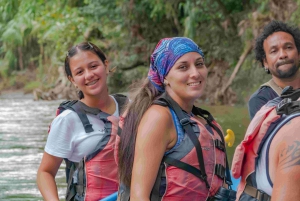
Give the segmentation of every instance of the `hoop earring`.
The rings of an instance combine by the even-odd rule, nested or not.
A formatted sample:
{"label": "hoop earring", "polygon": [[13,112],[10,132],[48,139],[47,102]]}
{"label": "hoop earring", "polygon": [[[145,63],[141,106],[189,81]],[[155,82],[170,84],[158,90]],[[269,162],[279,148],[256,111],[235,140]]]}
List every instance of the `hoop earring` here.
{"label": "hoop earring", "polygon": [[265,72],[268,74],[270,74],[270,72],[268,68],[266,66],[265,68]]}

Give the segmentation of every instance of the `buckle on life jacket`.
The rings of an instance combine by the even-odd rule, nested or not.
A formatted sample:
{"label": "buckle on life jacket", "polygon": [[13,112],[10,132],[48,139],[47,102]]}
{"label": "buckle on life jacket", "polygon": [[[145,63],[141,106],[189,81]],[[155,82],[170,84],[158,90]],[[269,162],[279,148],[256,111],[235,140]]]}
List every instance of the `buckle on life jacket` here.
{"label": "buckle on life jacket", "polygon": [[226,169],[223,165],[219,164],[216,164],[215,167],[215,174],[221,178],[222,179],[226,178],[225,177],[225,173]]}
{"label": "buckle on life jacket", "polygon": [[284,98],[276,107],[276,111],[278,115],[285,114],[289,113],[288,112],[288,107],[290,102],[291,104],[292,100],[289,98]]}
{"label": "buckle on life jacket", "polygon": [[214,141],[215,147],[219,149],[224,152],[225,150],[225,146],[223,142],[217,139],[215,140]]}
{"label": "buckle on life jacket", "polygon": [[299,112],[300,110],[300,101],[293,101],[292,99],[288,98],[284,99],[276,106],[276,111],[278,115],[286,114],[287,115],[297,112]]}
{"label": "buckle on life jacket", "polygon": [[185,126],[189,124],[190,122],[188,118],[184,118],[180,120],[180,124],[183,126]]}
{"label": "buckle on life jacket", "polygon": [[271,196],[270,196],[266,193],[265,192],[254,187],[249,185],[250,184],[246,184],[246,186],[244,190],[244,194],[245,193],[253,197],[254,198],[255,198],[259,201],[269,201],[271,200]]}
{"label": "buckle on life jacket", "polygon": [[300,89],[292,89],[294,88],[290,86],[286,86],[283,90],[280,97],[284,99],[286,98],[290,98],[292,101],[296,101],[300,96]]}
{"label": "buckle on life jacket", "polygon": [[93,132],[94,131],[92,127],[92,124],[85,124],[84,127],[86,132]]}

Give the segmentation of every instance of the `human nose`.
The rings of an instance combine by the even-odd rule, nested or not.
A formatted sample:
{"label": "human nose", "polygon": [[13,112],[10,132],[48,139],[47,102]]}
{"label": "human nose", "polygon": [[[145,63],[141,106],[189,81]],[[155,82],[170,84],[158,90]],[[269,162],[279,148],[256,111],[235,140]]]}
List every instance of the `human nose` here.
{"label": "human nose", "polygon": [[197,77],[201,76],[200,70],[201,69],[197,68],[194,64],[191,69],[192,73],[191,71],[191,77]]}
{"label": "human nose", "polygon": [[285,59],[289,56],[288,55],[285,49],[281,49],[280,52],[280,56],[279,54],[280,58],[281,59]]}
{"label": "human nose", "polygon": [[86,70],[85,77],[86,80],[88,80],[92,78],[94,74],[93,73],[91,70]]}

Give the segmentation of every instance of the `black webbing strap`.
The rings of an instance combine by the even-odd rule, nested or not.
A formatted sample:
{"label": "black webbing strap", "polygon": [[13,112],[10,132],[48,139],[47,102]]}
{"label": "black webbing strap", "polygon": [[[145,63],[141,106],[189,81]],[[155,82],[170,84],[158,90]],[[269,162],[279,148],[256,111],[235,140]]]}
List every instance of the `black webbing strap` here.
{"label": "black webbing strap", "polygon": [[73,104],[71,107],[77,114],[79,117],[82,123],[86,133],[89,133],[94,131],[91,124],[90,123],[85,112],[79,104]]}
{"label": "black webbing strap", "polygon": [[222,179],[224,179],[226,174],[225,175],[226,169],[223,165],[219,164],[216,164],[215,167],[215,174],[221,178]]}
{"label": "black webbing strap", "polygon": [[64,158],[65,163],[66,165],[65,169],[66,177],[66,183],[68,183],[70,174],[71,173],[72,163],[74,163],[70,161],[66,158]]}
{"label": "black webbing strap", "polygon": [[73,183],[73,177],[74,173],[78,166],[78,163],[72,162],[66,159],[65,158],[66,166],[66,170],[68,166],[69,172],[67,176],[68,180],[67,181],[67,188],[66,201],[74,200],[73,199],[73,198],[76,194],[76,189],[75,185],[77,185]]}
{"label": "black webbing strap", "polygon": [[300,96],[300,89],[293,89],[293,87],[291,86],[286,86],[282,91],[281,95],[279,96],[283,99],[288,98],[292,100],[292,101],[296,101]]}
{"label": "black webbing strap", "polygon": [[[197,115],[199,115],[205,119],[206,119],[207,123],[217,132],[221,139],[223,143],[224,144],[225,144],[225,140],[222,132],[216,125],[212,123],[214,119],[211,114],[207,111],[196,107],[194,105],[192,112]],[[230,186],[232,185],[232,182],[230,174],[228,159],[227,157],[226,146],[224,146],[224,150],[226,161],[226,178],[225,182]]]}
{"label": "black webbing strap", "polygon": [[292,101],[291,99],[287,98],[285,99],[283,99],[276,107],[276,111],[278,115],[280,115],[284,114],[289,115],[300,111],[300,101]]}
{"label": "black webbing strap", "polygon": [[117,136],[118,135],[120,138],[121,136],[122,129],[118,126]]}
{"label": "black webbing strap", "polygon": [[225,150],[225,144],[221,141],[219,139],[215,139],[217,140],[214,140],[215,147],[216,147],[220,150],[224,152]]}
{"label": "black webbing strap", "polygon": [[179,160],[172,158],[168,156],[164,156],[163,161],[164,162],[170,165],[174,166],[178,168],[186,171],[192,174],[202,180],[205,181],[205,178],[203,178],[202,173],[199,169],[195,168],[195,167],[188,164]]}
{"label": "black webbing strap", "polygon": [[67,194],[66,197],[66,201],[70,201],[73,200],[73,199],[76,194],[75,186],[73,184],[70,189],[69,189]]}
{"label": "black webbing strap", "polygon": [[89,154],[85,156],[85,161],[88,161],[95,157],[97,154],[103,150],[109,141],[111,136],[112,124],[107,118],[107,117],[112,116],[104,112],[99,112],[101,113],[97,114],[97,118],[101,120],[104,124],[104,126],[105,134],[104,134],[102,139],[99,141],[98,142],[93,151],[89,153]]}
{"label": "black webbing strap", "polygon": [[269,201],[271,200],[271,196],[264,192],[265,191],[260,190],[255,187],[252,186],[248,184],[246,184],[246,185],[243,192],[244,193],[251,196],[251,197],[255,198],[256,201]]}
{"label": "black webbing strap", "polygon": [[79,163],[78,167],[78,171],[77,184],[75,184],[76,188],[76,191],[78,195],[82,196],[84,195],[85,185],[86,184],[85,179],[85,173],[84,169],[85,165],[85,161],[82,159]]}
{"label": "black webbing strap", "polygon": [[165,93],[158,99],[162,99],[165,100],[174,111],[176,114],[179,120],[181,125],[182,125],[188,136],[194,145],[196,150],[198,160],[201,172],[200,170],[200,172],[205,183],[207,188],[210,188],[210,186],[207,180],[207,175],[205,169],[204,163],[202,150],[201,145],[191,126],[189,119],[187,118],[178,104],[166,93]]}
{"label": "black webbing strap", "polygon": [[165,169],[165,165],[162,163],[161,163],[159,168],[155,183],[154,184],[153,188],[150,195],[150,201],[159,201],[161,200],[160,195],[161,180],[162,176],[164,173]]}

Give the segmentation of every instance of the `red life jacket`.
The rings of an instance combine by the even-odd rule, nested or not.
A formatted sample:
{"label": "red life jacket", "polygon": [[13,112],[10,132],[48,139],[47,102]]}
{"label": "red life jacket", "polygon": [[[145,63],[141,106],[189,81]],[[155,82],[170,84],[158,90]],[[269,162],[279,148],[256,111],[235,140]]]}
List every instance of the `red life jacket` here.
{"label": "red life jacket", "polygon": [[[260,109],[250,123],[247,129],[244,139],[236,148],[233,159],[231,171],[234,178],[238,178],[241,177],[237,192],[237,200],[249,201],[254,199],[244,192],[246,185],[253,187],[262,194],[265,198],[270,199],[270,195],[269,195],[257,188],[256,182],[255,171],[257,159],[259,155],[263,145],[266,139],[271,135],[275,135],[278,130],[287,122],[291,120],[290,119],[300,115],[299,111],[300,101],[294,101],[300,91],[293,92],[289,91],[289,93],[294,93],[291,95],[287,95],[283,91],[283,95],[270,101]],[[289,99],[288,100],[289,96],[295,96]],[[281,114],[286,114],[284,116]]]}
{"label": "red life jacket", "polygon": [[[225,146],[224,141],[223,134],[220,127],[208,112],[199,108],[193,107],[193,115],[200,115],[206,119],[208,123],[212,128],[213,134],[208,131],[207,129],[199,120],[184,113],[176,102],[163,95],[164,96],[154,103],[159,105],[172,107],[179,119],[181,124],[186,132],[183,140],[180,145],[163,158],[158,173],[157,177],[150,196],[150,201],[168,201],[191,200],[205,201],[216,194],[216,193],[223,184],[225,179],[226,155],[224,151]],[[122,201],[126,201],[130,200],[130,189],[122,184],[121,183],[118,194],[118,198]],[[120,138],[121,137],[117,136],[116,143],[116,150],[118,150],[118,146]],[[200,154],[203,158],[204,163],[199,162],[199,156]],[[200,152],[199,154],[199,147],[194,145],[198,143],[200,146]],[[120,127],[122,127],[122,122],[120,122]]]}
{"label": "red life jacket", "polygon": [[[66,201],[74,200],[97,201],[114,193],[118,190],[119,183],[118,182],[117,166],[114,160],[114,151],[115,141],[119,128],[118,126],[119,118],[100,111],[96,114],[98,118],[104,122],[106,135],[101,141],[99,141],[93,152],[84,157],[79,163],[72,162],[67,159],[64,159],[66,163],[66,175],[68,186],[67,185]],[[79,101],[66,101],[61,103],[57,111],[57,115],[66,109],[70,109],[76,112],[81,120],[87,134],[94,131],[88,119],[86,114],[92,111],[86,111],[81,105]],[[113,94],[114,97],[118,103],[120,113],[128,99],[126,96],[119,94]],[[73,180],[74,173],[77,178],[77,182]]]}

